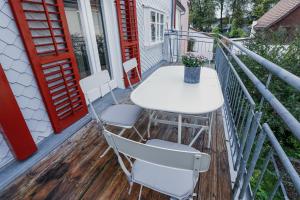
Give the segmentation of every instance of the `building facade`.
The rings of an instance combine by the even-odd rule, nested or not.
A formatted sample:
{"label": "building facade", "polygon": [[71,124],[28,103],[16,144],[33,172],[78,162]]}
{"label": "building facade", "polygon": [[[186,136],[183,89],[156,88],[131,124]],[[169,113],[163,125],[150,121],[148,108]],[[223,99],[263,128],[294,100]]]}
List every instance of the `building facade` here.
{"label": "building facade", "polygon": [[[84,79],[94,73],[108,70],[110,77],[110,84],[115,88],[126,88],[126,83],[121,63],[135,56],[138,60],[140,72],[143,73],[155,66],[159,65],[165,60],[163,56],[164,31],[182,26],[179,21],[175,0],[162,1],[158,0],[42,0],[32,1],[10,0],[0,0],[0,63],[13,95],[17,103],[17,108],[20,112],[29,131],[29,137],[28,142],[37,146],[26,156],[20,160],[25,159],[40,150],[40,144],[49,138],[55,136],[87,114],[87,105],[82,91],[78,83],[81,79],[84,85]],[[0,121],[0,169],[6,167],[17,158],[16,153],[23,149],[15,149],[13,145],[14,140],[19,141],[23,139],[18,133],[12,132],[12,126],[5,126],[4,122]],[[108,85],[102,85],[101,89],[108,92]]]}

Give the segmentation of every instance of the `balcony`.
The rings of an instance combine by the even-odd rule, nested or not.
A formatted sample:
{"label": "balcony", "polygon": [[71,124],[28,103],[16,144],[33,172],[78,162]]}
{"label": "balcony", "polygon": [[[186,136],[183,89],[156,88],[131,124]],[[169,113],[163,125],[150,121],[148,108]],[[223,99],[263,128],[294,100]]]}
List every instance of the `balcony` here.
{"label": "balcony", "polygon": [[[236,43],[222,36],[213,36],[201,33],[170,32],[166,33],[164,56],[166,60],[166,65],[180,64],[180,57],[187,49],[195,54],[203,55],[209,58],[208,67],[214,67],[218,74],[225,101],[223,108],[216,111],[214,120],[212,124],[212,138],[211,149],[207,148],[207,134],[202,134],[193,146],[199,150],[211,154],[211,164],[208,172],[200,174],[199,180],[194,192],[198,194],[194,199],[261,199],[260,191],[267,191],[265,199],[299,199],[300,191],[299,165],[291,161],[264,117],[264,107],[274,110],[274,116],[282,119],[282,126],[287,126],[288,134],[292,134],[298,143],[300,139],[300,123],[272,93],[268,88],[275,77],[294,89],[299,96],[300,88],[300,78],[294,75]],[[33,167],[30,171],[18,178],[0,193],[0,199],[137,199],[139,191],[138,185],[134,185],[130,195],[128,194],[129,184],[119,165],[117,160],[112,150],[103,158],[99,157],[108,146],[97,124],[91,120],[87,125],[67,140],[63,144]],[[151,137],[176,142],[177,138],[177,127],[172,125],[165,125],[157,124],[152,128]],[[242,55],[261,63],[261,67],[268,71],[268,78],[266,83],[261,82],[241,60]],[[168,199],[169,197],[149,189],[143,189],[142,199]],[[110,95],[106,95],[105,97],[95,102],[96,111],[100,112],[114,101]],[[138,121],[137,127],[144,136],[147,130],[148,116],[145,111]],[[116,89],[117,98],[128,103],[130,90]],[[189,143],[194,132],[191,128],[183,128],[183,143]],[[138,141],[138,136],[128,129],[123,136]],[[246,86],[246,82],[254,87],[260,95],[255,97]],[[175,119],[176,115],[166,115],[169,120]],[[114,132],[116,128],[110,127]],[[189,118],[184,121],[189,122]]]}

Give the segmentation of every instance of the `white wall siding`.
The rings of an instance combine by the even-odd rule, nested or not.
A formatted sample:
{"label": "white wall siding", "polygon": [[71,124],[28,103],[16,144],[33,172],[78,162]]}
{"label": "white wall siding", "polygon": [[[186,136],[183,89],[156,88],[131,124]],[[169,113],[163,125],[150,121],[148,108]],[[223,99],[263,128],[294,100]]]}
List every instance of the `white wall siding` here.
{"label": "white wall siding", "polygon": [[[137,14],[138,22],[139,42],[140,50],[141,62],[142,72],[144,72],[164,60],[163,55],[163,44],[159,44],[152,46],[145,46],[145,26],[150,26],[150,21],[149,24],[145,24],[144,18],[145,12],[145,7],[150,8],[148,7],[162,11],[165,15],[165,19],[168,25],[169,26],[170,26],[171,18],[171,0],[138,0],[136,1],[137,5]],[[167,28],[167,25],[165,25],[165,28]],[[149,34],[148,31],[147,34]]]}
{"label": "white wall siding", "polygon": [[[47,113],[40,93],[25,50],[17,28],[9,5],[7,0],[0,0],[0,62],[4,70],[13,92],[19,105],[25,120],[35,142],[38,143],[51,134],[53,130]],[[8,148],[8,147],[1,134],[0,139],[0,168],[9,162],[13,157]]]}

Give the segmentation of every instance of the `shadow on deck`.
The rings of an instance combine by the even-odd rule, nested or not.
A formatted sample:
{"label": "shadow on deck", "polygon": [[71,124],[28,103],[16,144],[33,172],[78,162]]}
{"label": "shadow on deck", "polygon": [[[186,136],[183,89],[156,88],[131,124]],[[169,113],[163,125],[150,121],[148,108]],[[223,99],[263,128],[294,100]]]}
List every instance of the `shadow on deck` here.
{"label": "shadow on deck", "polygon": [[[104,137],[99,134],[99,127],[92,121],[70,138],[62,145],[41,161],[25,174],[17,179],[0,194],[0,199],[106,199],[137,199],[139,188],[135,183],[132,192],[129,196],[128,191],[129,185],[125,176],[118,165],[117,160],[112,151],[103,158],[99,157],[107,146]],[[213,133],[212,146],[211,150],[206,149],[207,134],[203,134],[194,145],[194,147],[204,152],[208,152],[212,157],[211,165],[208,172],[201,174],[199,182],[194,191],[199,194],[197,199],[231,199],[231,187],[227,155],[223,125],[222,112],[219,110],[213,123]],[[152,138],[159,138],[176,142],[177,138],[177,128],[173,126],[159,124],[158,126],[152,127]],[[168,199],[168,197],[159,193],[145,188],[142,195],[142,199]],[[148,120],[147,114],[143,114],[139,120],[137,128],[145,133]],[[183,143],[188,143],[190,139],[191,130],[183,127]],[[137,141],[136,134],[129,130],[123,135]]]}

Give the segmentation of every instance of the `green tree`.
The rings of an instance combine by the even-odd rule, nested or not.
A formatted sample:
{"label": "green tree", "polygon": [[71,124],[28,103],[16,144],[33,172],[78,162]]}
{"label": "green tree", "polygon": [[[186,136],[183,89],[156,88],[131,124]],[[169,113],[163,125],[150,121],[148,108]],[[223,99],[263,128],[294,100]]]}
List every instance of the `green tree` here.
{"label": "green tree", "polygon": [[231,0],[230,5],[231,10],[232,14],[232,21],[235,20],[236,20],[236,24],[238,28],[242,28],[246,22],[245,20],[244,22],[244,18],[248,16],[249,13],[248,12],[249,6],[252,0]]}
{"label": "green tree", "polygon": [[219,27],[221,32],[222,33],[224,21],[223,18],[224,18],[223,13],[224,15],[224,10],[227,9],[227,8],[229,4],[229,0],[215,0],[216,4],[217,8],[218,7],[220,14],[220,23]]}
{"label": "green tree", "polygon": [[[279,28],[276,32],[270,31],[256,33],[254,39],[247,42],[246,47],[267,59],[277,64],[297,76],[300,76],[300,29],[290,34],[285,28]],[[263,108],[263,113],[264,113],[262,121],[269,123],[277,138],[283,146],[288,155],[298,159],[300,158],[300,143],[291,132],[284,124],[280,118],[266,102]],[[296,119],[300,120],[300,97],[299,92],[275,76],[273,76],[269,88],[270,90],[291,113]],[[258,63],[247,57],[242,56],[241,58],[249,68],[262,82],[266,82],[269,73],[260,65]],[[251,83],[247,80],[246,84],[252,96],[259,102],[261,97],[253,87]]]}
{"label": "green tree", "polygon": [[278,0],[252,0],[253,2],[253,8],[251,14],[254,19],[255,20],[259,19],[262,16],[278,2],[280,1]]}
{"label": "green tree", "polygon": [[237,22],[238,21],[237,19],[233,19],[232,24],[231,30],[229,34],[230,37],[233,38],[245,37],[246,35],[246,33],[242,30],[244,29],[240,28]]}
{"label": "green tree", "polygon": [[190,22],[193,27],[199,30],[204,31],[211,31],[211,26],[215,20],[216,3],[212,0],[191,0],[190,3]]}
{"label": "green tree", "polygon": [[224,8],[225,0],[216,0],[217,3],[219,7],[220,11],[220,29],[222,33],[223,27],[223,12]]}

